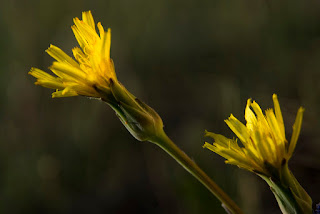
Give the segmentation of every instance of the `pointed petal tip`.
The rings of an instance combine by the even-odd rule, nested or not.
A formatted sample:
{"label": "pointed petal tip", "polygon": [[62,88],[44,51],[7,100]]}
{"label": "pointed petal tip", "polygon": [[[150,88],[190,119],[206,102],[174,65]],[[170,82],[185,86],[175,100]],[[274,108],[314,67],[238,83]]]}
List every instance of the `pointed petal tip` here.
{"label": "pointed petal tip", "polygon": [[57,47],[52,44],[48,45],[50,46],[44,51],[48,53],[48,51],[49,51],[54,48]]}
{"label": "pointed petal tip", "polygon": [[234,115],[231,113],[229,117],[227,117],[229,118],[227,119],[234,118]]}
{"label": "pointed petal tip", "polygon": [[206,142],[205,142],[202,147],[203,148],[207,148],[209,146],[206,144],[210,144]]}
{"label": "pointed petal tip", "polygon": [[202,148],[211,150],[212,152],[213,150],[214,149],[216,148],[214,144],[211,144],[207,142],[205,142],[202,147]]}
{"label": "pointed petal tip", "polygon": [[293,127],[293,132],[291,138],[288,150],[288,155],[290,159],[292,156],[296,146],[300,133],[302,125],[303,115],[303,114],[305,110],[303,107],[300,107],[297,113],[296,119],[294,123],[292,129]]}
{"label": "pointed petal tip", "polygon": [[251,102],[251,105],[258,105],[260,107],[258,103],[254,100]]}
{"label": "pointed petal tip", "polygon": [[278,99],[278,96],[274,93],[272,96],[272,97],[274,104],[275,108],[277,106],[280,106]]}
{"label": "pointed petal tip", "polygon": [[210,132],[206,130],[205,133],[204,137],[209,137],[215,140],[216,140],[216,136],[219,135],[212,132]]}
{"label": "pointed petal tip", "polygon": [[232,114],[230,114],[230,116],[226,119],[223,121],[227,123],[227,121],[229,121],[237,118]]}
{"label": "pointed petal tip", "polygon": [[30,75],[32,75],[32,71],[33,72],[35,68],[33,67],[31,67],[29,72],[27,73]]}
{"label": "pointed petal tip", "polygon": [[300,107],[298,110],[298,113],[304,113],[305,109],[304,107]]}
{"label": "pointed petal tip", "polygon": [[45,73],[45,72],[37,68],[33,67],[31,67],[30,72],[29,70],[28,74],[34,76],[35,78],[39,78],[39,74],[41,74]]}
{"label": "pointed petal tip", "polygon": [[[73,22],[76,24],[80,22],[82,22],[78,17],[74,17],[76,18],[73,18]],[[75,26],[74,24],[73,26]]]}
{"label": "pointed petal tip", "polygon": [[277,94],[274,93],[272,96],[273,99],[277,99]]}

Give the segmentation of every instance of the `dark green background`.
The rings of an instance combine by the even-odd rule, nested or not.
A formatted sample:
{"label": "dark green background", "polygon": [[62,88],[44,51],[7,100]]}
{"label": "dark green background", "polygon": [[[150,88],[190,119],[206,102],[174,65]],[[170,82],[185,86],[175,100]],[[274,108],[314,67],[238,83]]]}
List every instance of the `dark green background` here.
{"label": "dark green background", "polygon": [[320,2],[316,0],[237,0],[232,1],[218,0],[144,0],[84,1],[48,0],[17,1],[5,0],[1,2],[0,17],[0,187],[0,213],[93,213],[179,213],[183,214],[206,213],[224,213],[217,199],[165,153],[152,144],[137,142],[120,123],[112,110],[102,102],[81,97],[52,99],[50,90],[33,85],[35,79],[26,74],[32,66],[45,69],[54,61],[43,51],[52,43],[71,54],[71,48],[77,45],[70,28],[73,17],[80,17],[83,10],[92,10],[95,20],[112,29],[112,46],[111,55],[114,61],[118,78],[131,92],[157,110],[163,119],[168,135],[188,154],[248,213],[279,213],[275,199],[265,183],[253,174],[225,164],[219,156],[202,148],[204,140],[203,133],[205,129],[226,135],[231,138],[233,134],[222,121],[232,113],[242,121],[247,98],[254,98],[264,109],[272,107],[272,93],[278,94],[285,121],[287,140],[291,137],[293,120],[300,105],[306,108],[301,135],[290,166],[297,178],[316,202],[320,200],[319,118],[320,114]]}

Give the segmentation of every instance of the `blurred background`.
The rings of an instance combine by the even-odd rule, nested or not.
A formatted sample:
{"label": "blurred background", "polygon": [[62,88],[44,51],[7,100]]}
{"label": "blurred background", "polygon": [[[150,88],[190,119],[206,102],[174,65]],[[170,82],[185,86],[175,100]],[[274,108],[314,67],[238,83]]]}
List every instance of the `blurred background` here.
{"label": "blurred background", "polygon": [[81,97],[51,99],[51,90],[34,85],[35,79],[27,74],[32,66],[47,70],[53,61],[44,51],[52,44],[56,45],[69,54],[77,44],[70,27],[73,17],[81,17],[81,11],[91,10],[96,21],[101,21],[105,28],[112,27],[112,40],[111,55],[114,61],[118,78],[131,92],[151,106],[162,116],[168,135],[189,155],[248,213],[280,213],[276,201],[266,183],[253,174],[224,163],[223,158],[201,147],[205,140],[203,134],[205,129],[230,137],[234,136],[223,121],[232,113],[244,123],[244,110],[247,98],[254,98],[263,109],[273,107],[272,93],[278,94],[285,121],[287,140],[291,136],[293,124],[299,105],[306,108],[301,135],[294,156],[290,162],[290,166],[296,177],[316,203],[320,200],[320,140],[319,134],[320,98],[320,2],[316,0],[303,1],[295,0],[243,0],[235,1],[213,0],[108,0],[100,1],[78,0],[29,0],[2,0],[0,11],[0,98],[0,212],[13,214],[26,213],[96,213],[181,213],[185,214],[204,213],[225,213],[218,200],[195,179],[159,148],[149,143],[137,142],[126,130],[109,107],[102,102]]}

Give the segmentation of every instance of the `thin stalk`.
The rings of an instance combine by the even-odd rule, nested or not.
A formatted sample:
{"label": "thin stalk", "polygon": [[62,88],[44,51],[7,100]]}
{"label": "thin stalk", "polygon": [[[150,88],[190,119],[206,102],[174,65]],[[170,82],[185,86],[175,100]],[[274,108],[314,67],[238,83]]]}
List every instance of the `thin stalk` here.
{"label": "thin stalk", "polygon": [[174,143],[164,132],[150,140],[153,144],[154,143],[160,147],[165,151],[172,157],[186,170],[191,174],[200,182],[214,195],[221,201],[223,207],[227,209],[226,211],[233,214],[244,214],[241,210],[233,200],[205,173],[198,165],[177,146]]}

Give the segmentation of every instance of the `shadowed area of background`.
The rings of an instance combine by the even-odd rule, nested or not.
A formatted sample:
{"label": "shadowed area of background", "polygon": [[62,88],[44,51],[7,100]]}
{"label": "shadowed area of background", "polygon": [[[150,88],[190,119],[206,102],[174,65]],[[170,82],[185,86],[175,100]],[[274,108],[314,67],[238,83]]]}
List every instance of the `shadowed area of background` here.
{"label": "shadowed area of background", "polygon": [[202,148],[204,129],[232,137],[232,133],[223,122],[231,112],[244,123],[244,110],[247,98],[253,98],[265,109],[272,107],[272,94],[277,92],[284,116],[287,140],[291,136],[294,119],[299,105],[306,108],[302,131],[294,156],[290,162],[290,167],[302,185],[317,203],[320,199],[320,138],[317,134],[320,130],[319,118],[320,114],[320,2],[316,0],[305,1],[291,0],[224,1],[220,0],[171,0],[65,1],[59,0],[39,1],[5,0],[1,3],[0,16],[0,177],[0,212],[13,214],[24,213],[118,213],[181,213],[185,214],[204,213],[224,213],[217,199],[164,152],[152,144],[137,142],[125,129],[109,107],[102,102],[82,97],[51,99],[51,90],[33,85],[35,79],[26,73],[34,66],[45,70],[54,61],[44,51],[52,43],[69,54],[77,44],[70,28],[73,17],[81,17],[81,11],[92,10],[95,21],[101,21],[105,28],[112,27],[112,39],[111,56],[114,60],[118,78],[131,92],[151,106],[162,116],[168,135],[188,154],[248,213],[280,213],[273,195],[265,183],[256,176],[234,166],[226,165],[221,157]]}

